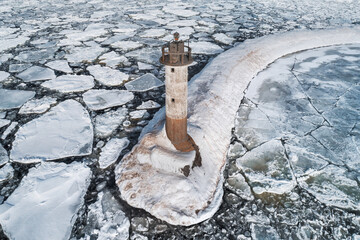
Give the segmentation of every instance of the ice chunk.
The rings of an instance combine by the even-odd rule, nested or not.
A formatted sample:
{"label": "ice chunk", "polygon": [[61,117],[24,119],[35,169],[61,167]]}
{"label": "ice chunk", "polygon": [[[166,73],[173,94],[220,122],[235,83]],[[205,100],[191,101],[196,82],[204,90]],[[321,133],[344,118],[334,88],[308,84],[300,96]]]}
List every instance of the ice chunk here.
{"label": "ice chunk", "polygon": [[284,148],[279,140],[272,140],[248,152],[244,156],[239,158],[236,163],[237,167],[241,169],[249,180],[250,185],[256,194],[261,194],[265,192],[279,194],[290,192],[294,188],[296,184],[293,178],[288,161],[284,152]]}
{"label": "ice chunk", "polygon": [[250,201],[254,199],[254,197],[251,192],[249,185],[246,183],[245,178],[239,173],[237,173],[232,176],[229,177],[226,181],[225,186],[232,191],[242,198]]}
{"label": "ice chunk", "polygon": [[46,112],[50,107],[50,105],[54,104],[57,102],[55,98],[49,97],[44,97],[40,99],[34,99],[27,102],[20,108],[19,113],[20,114],[28,114],[37,113],[37,114]]}
{"label": "ice chunk", "polygon": [[137,92],[144,92],[155,88],[160,87],[164,85],[164,83],[153,75],[153,74],[148,73],[132,81],[125,84],[126,89],[130,91]]}
{"label": "ice chunk", "polygon": [[126,53],[125,56],[137,59],[139,61],[145,62],[150,64],[159,65],[159,59],[161,56],[161,51],[157,50],[159,49],[149,48],[142,48],[137,50],[136,50]]}
{"label": "ice chunk", "polygon": [[87,219],[87,223],[85,227],[86,239],[89,239],[95,235],[97,235],[97,239],[101,240],[114,239],[118,240],[125,239],[129,239],[129,231],[130,223],[124,212],[122,211],[122,207],[109,191],[107,191],[98,193],[98,200],[94,203],[89,206],[89,210]]}
{"label": "ice chunk", "polygon": [[138,65],[138,69],[141,70],[149,70],[154,69],[154,66],[146,63],[139,62],[137,63]]}
{"label": "ice chunk", "polygon": [[128,112],[129,111],[125,108],[120,108],[117,110],[110,111],[100,115],[96,116],[95,121],[95,132],[96,136],[101,138],[105,138],[111,135],[122,123],[125,119]]}
{"label": "ice chunk", "polygon": [[185,8],[185,7],[176,6],[170,5],[172,6],[167,6],[163,7],[163,11],[167,13],[170,13],[178,16],[185,17],[190,17],[195,16],[199,14],[200,13],[192,10],[190,10]]}
{"label": "ice chunk", "polygon": [[127,22],[119,22],[112,30],[113,32],[118,33],[131,33],[135,31],[140,28],[140,26],[136,24],[134,24]]}
{"label": "ice chunk", "polygon": [[58,48],[54,47],[47,47],[44,49],[36,49],[27,51],[23,51],[19,53],[19,55],[14,58],[16,60],[20,62],[25,62],[29,63],[38,62],[44,63],[43,62],[49,59],[53,59],[53,57]]}
{"label": "ice chunk", "polygon": [[12,54],[2,54],[0,57],[0,65],[4,63],[10,59],[14,57],[13,56]]}
{"label": "ice chunk", "polygon": [[16,121],[12,122],[10,126],[8,126],[8,127],[4,132],[1,138],[3,140],[4,140],[9,136],[7,135],[11,134],[18,125],[18,122],[14,122]]}
{"label": "ice chunk", "polygon": [[54,71],[48,68],[41,67],[37,66],[33,66],[29,68],[16,76],[21,79],[25,82],[38,81],[55,79],[56,76],[55,75]]}
{"label": "ice chunk", "polygon": [[48,66],[48,67],[53,69],[59,71],[66,73],[71,73],[73,72],[71,68],[69,66],[67,61],[65,60],[55,60],[57,61],[52,61],[47,63],[46,66]]}
{"label": "ice chunk", "polygon": [[[10,163],[7,163],[6,165],[0,168],[0,183],[4,181],[6,181],[12,178],[14,174],[14,170]],[[1,167],[1,163],[0,165]]]}
{"label": "ice chunk", "polygon": [[89,115],[82,105],[76,101],[72,100],[67,100],[54,107],[48,112],[41,116],[21,126],[15,136],[11,151],[10,158],[14,161],[26,163],[35,162],[39,162],[42,160],[51,160],[74,156],[82,156],[91,154],[92,150],[93,134],[93,129]]}
{"label": "ice chunk", "polygon": [[17,108],[21,107],[24,103],[35,96],[35,92],[31,91],[14,90],[0,89],[0,110],[3,109],[10,109]]}
{"label": "ice chunk", "polygon": [[9,124],[11,121],[6,119],[0,119],[0,128],[1,128]]}
{"label": "ice chunk", "polygon": [[2,166],[7,163],[9,159],[7,151],[5,150],[1,144],[0,145],[0,166]]}
{"label": "ice chunk", "polygon": [[144,110],[153,109],[159,108],[162,106],[156,102],[152,101],[153,100],[149,100],[145,102],[144,102],[139,106],[135,109],[141,110],[146,109]]}
{"label": "ice chunk", "polygon": [[237,158],[244,155],[247,151],[245,147],[240,143],[239,142],[235,142],[229,146],[228,152],[227,154],[228,158]]}
{"label": "ice chunk", "polygon": [[138,110],[130,112],[130,119],[134,120],[135,119],[140,119],[144,117],[145,114],[146,116],[147,111],[145,110]]}
{"label": "ice chunk", "polygon": [[0,82],[2,82],[7,79],[10,75],[9,73],[2,71],[0,71]]}
{"label": "ice chunk", "polygon": [[149,38],[159,38],[165,36],[165,34],[168,32],[164,29],[160,28],[161,29],[151,29],[145,30],[141,35],[140,33],[140,37]]}
{"label": "ice chunk", "polygon": [[127,138],[120,138],[122,139],[116,138],[112,138],[112,139],[108,141],[106,145],[102,148],[99,159],[99,165],[101,169],[104,169],[108,167],[116,161],[120,155],[123,150],[128,146],[130,142]]}
{"label": "ice chunk", "polygon": [[223,50],[220,46],[210,42],[200,41],[198,42],[192,42],[191,41],[190,46],[192,49],[192,53],[197,54],[203,54],[210,55],[217,54],[224,51]]}
{"label": "ice chunk", "polygon": [[23,71],[32,66],[31,64],[10,64],[9,67],[9,72],[14,73],[22,72]]}
{"label": "ice chunk", "polygon": [[216,33],[218,34],[214,34],[213,36],[215,40],[215,41],[225,44],[229,45],[233,43],[235,40],[234,38],[230,37],[229,37],[223,33]]}
{"label": "ice chunk", "polygon": [[100,89],[102,90],[90,90],[83,94],[83,99],[89,108],[94,111],[108,108],[116,106],[120,106],[125,104],[129,102],[134,99],[134,94],[128,91],[124,90],[106,90]]}
{"label": "ice chunk", "polygon": [[28,173],[22,180],[20,184],[5,202],[0,207],[0,221],[4,231],[7,236],[13,239],[25,240],[46,240],[51,239],[56,240],[69,239],[73,225],[76,219],[76,214],[83,203],[85,194],[89,185],[91,173],[90,169],[81,163],[75,162],[68,164],[47,162],[30,169]]}
{"label": "ice chunk", "polygon": [[360,189],[358,185],[357,179],[358,175],[356,172],[349,172],[346,168],[338,167],[333,165],[329,165],[320,171],[315,172],[308,177],[299,181],[300,186],[304,188],[316,197],[320,201],[326,205],[356,211],[360,211]]}
{"label": "ice chunk", "polygon": [[197,25],[197,22],[194,20],[188,19],[190,20],[179,20],[173,21],[167,24],[168,27],[191,27]]}
{"label": "ice chunk", "polygon": [[70,53],[65,55],[65,58],[70,62],[76,63],[81,62],[92,62],[98,58],[98,56],[102,54],[102,53],[107,50],[98,46],[95,46],[91,47],[75,47],[69,50]]}
{"label": "ice chunk", "polygon": [[53,80],[48,81],[41,84],[41,86],[64,93],[75,92],[79,92],[83,91],[88,90],[94,87],[94,80],[92,76],[78,75],[62,75]]}
{"label": "ice chunk", "polygon": [[133,50],[139,48],[143,46],[144,45],[138,42],[130,41],[119,41],[114,43],[111,44],[111,45],[113,48],[117,48],[122,50],[125,51]]}
{"label": "ice chunk", "polygon": [[102,67],[98,65],[93,65],[95,66],[91,66],[87,67],[87,69],[94,78],[102,84],[108,86],[116,86],[120,85],[124,83],[124,81],[128,80],[129,76],[129,75],[119,71],[120,70],[115,70],[108,67]]}
{"label": "ice chunk", "polygon": [[115,52],[113,50],[112,52],[106,53],[100,56],[99,59],[101,64],[105,64],[110,67],[115,68],[120,65],[124,65],[127,66],[131,64],[125,56],[121,56]]}

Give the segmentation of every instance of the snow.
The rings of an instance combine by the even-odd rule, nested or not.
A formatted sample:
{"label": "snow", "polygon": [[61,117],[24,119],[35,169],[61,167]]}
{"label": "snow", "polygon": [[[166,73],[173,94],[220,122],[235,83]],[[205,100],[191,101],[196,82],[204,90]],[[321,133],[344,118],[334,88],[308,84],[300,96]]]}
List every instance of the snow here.
{"label": "snow", "polygon": [[55,98],[49,97],[44,97],[40,99],[33,99],[27,102],[20,108],[19,113],[20,114],[32,114],[34,113],[38,114],[46,112],[50,107],[52,105],[56,103],[57,102]]}
{"label": "snow", "polygon": [[91,110],[95,111],[104,109],[112,107],[119,106],[123,105],[133,100],[134,98],[134,94],[128,91],[124,90],[105,90],[101,89],[99,90],[90,90],[83,94],[83,99],[86,104]]}
{"label": "snow", "polygon": [[87,67],[87,69],[94,78],[102,84],[106,86],[117,86],[123,84],[129,77],[129,75],[119,71],[120,70],[114,70],[108,67],[102,67],[98,65],[95,65]]}
{"label": "snow", "polygon": [[89,210],[86,227],[86,230],[89,229],[87,233],[86,239],[90,239],[90,235],[91,236],[97,235],[97,240],[120,239],[129,239],[129,231],[130,223],[124,212],[122,211],[122,207],[119,203],[108,190],[99,193],[97,201],[89,206]]}
{"label": "snow", "polygon": [[20,107],[27,101],[35,96],[35,92],[31,91],[14,90],[0,89],[0,109],[6,110],[7,109],[19,108]]}
{"label": "snow", "polygon": [[10,179],[13,178],[14,174],[14,170],[10,163],[5,164],[7,165],[1,167],[0,170],[0,183],[1,183]]}
{"label": "snow", "polygon": [[42,83],[41,86],[49,89],[58,91],[64,93],[76,92],[80,92],[88,90],[94,87],[94,80],[92,76],[78,75],[61,75],[55,79]]}
{"label": "snow", "polygon": [[111,111],[109,111],[103,114],[96,116],[95,121],[95,134],[96,136],[101,138],[105,138],[111,135],[122,123],[125,119],[127,115],[128,111],[126,108],[119,108],[119,109]]}
{"label": "snow", "polygon": [[90,182],[91,172],[89,168],[78,162],[74,162],[70,164],[60,163],[42,163],[42,164],[30,169],[28,174],[22,180],[19,186],[0,207],[0,220],[4,231],[8,237],[12,239],[27,240],[69,239],[70,235],[76,216],[78,210],[84,202],[84,197]]}
{"label": "snow", "polygon": [[0,82],[2,82],[6,80],[10,75],[9,73],[2,71],[0,71]]}
{"label": "snow", "polygon": [[55,74],[53,70],[46,68],[37,66],[33,66],[31,67],[17,75],[17,77],[21,79],[25,82],[39,81],[55,79]]}
{"label": "snow", "polygon": [[68,62],[65,60],[55,60],[57,61],[52,61],[47,63],[46,66],[55,70],[70,74],[74,72],[72,70],[69,66]]}
{"label": "snow", "polygon": [[45,160],[53,160],[73,156],[83,156],[91,154],[92,150],[93,134],[93,129],[90,118],[88,113],[81,104],[73,100],[67,100],[60,103],[56,106],[52,108],[45,114],[21,126],[15,136],[10,155],[10,159],[17,162],[26,163],[39,162]]}
{"label": "snow", "polygon": [[7,151],[5,150],[1,144],[0,145],[0,166],[2,166],[7,163],[9,159]]}
{"label": "snow", "polygon": [[[172,224],[191,225],[202,221],[212,216],[219,207],[222,197],[222,171],[225,164],[225,157],[231,138],[231,132],[234,122],[235,115],[245,90],[252,78],[276,59],[290,53],[323,46],[350,43],[359,43],[360,35],[359,27],[341,29],[310,31],[298,31],[272,35],[247,41],[228,51],[218,56],[190,82],[188,92],[188,132],[198,146],[202,159],[202,166],[191,169],[189,176],[185,177],[175,172],[164,164],[159,164],[176,157],[176,152],[172,152],[170,146],[164,144],[166,137],[161,133],[164,125],[164,109],[160,110],[143,130],[138,143],[129,154],[124,157],[115,170],[117,183],[123,199],[127,201],[131,206],[144,209],[153,215]],[[265,192],[282,193],[290,191],[296,184],[295,180],[291,173],[289,163],[285,153],[285,149],[279,140],[271,140],[269,144],[265,143],[249,152],[237,161],[239,167],[243,167],[250,175],[250,183],[255,193],[260,194]],[[150,159],[154,150],[162,152],[171,152],[167,155],[157,154],[158,158]],[[252,163],[259,158],[259,162],[263,168],[258,170]],[[262,154],[259,150],[262,146],[270,155]],[[266,173],[265,168],[270,169],[274,176]],[[197,43],[202,47],[210,43]],[[144,160],[147,164],[145,170]],[[221,50],[216,45],[217,51]]]}
{"label": "snow", "polygon": [[99,159],[99,165],[101,169],[104,169],[115,163],[123,150],[128,146],[130,142],[127,138],[111,138],[107,143],[101,150],[100,156]]}
{"label": "snow", "polygon": [[153,109],[159,108],[162,106],[156,102],[152,101],[153,100],[149,100],[145,102],[144,102],[135,109],[141,110],[146,109],[144,110]]}
{"label": "snow", "polygon": [[133,92],[143,92],[148,91],[152,89],[160,87],[164,85],[164,83],[153,75],[153,74],[148,73],[136,79],[125,84],[126,89]]}

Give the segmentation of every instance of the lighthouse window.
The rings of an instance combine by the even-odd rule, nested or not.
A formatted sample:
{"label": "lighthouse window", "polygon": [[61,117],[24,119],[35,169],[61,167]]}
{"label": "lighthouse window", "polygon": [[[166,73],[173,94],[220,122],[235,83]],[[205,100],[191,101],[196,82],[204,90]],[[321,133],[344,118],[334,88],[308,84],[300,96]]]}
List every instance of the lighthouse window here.
{"label": "lighthouse window", "polygon": [[175,102],[175,99],[173,98],[172,97],[171,102]]}
{"label": "lighthouse window", "polygon": [[173,68],[171,68],[171,72],[175,72],[175,69]]}

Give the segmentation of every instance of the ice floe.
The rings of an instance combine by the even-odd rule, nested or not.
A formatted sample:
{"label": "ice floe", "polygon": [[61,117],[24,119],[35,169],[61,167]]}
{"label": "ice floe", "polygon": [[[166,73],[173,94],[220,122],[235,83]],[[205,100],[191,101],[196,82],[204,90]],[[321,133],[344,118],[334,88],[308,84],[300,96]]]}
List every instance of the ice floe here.
{"label": "ice floe", "polygon": [[42,83],[41,86],[49,89],[58,91],[63,93],[78,92],[88,90],[94,87],[94,80],[92,76],[78,75],[61,75],[55,79]]}
{"label": "ice floe", "polygon": [[91,170],[83,164],[76,162],[70,164],[60,163],[51,163],[49,162],[30,169],[28,174],[22,180],[19,186],[0,207],[0,221],[3,229],[7,236],[14,239],[25,240],[46,240],[51,239],[56,240],[69,239],[73,225],[76,219],[76,214],[84,201],[84,197],[90,182]]}
{"label": "ice floe", "polygon": [[0,128],[1,128],[9,124],[11,121],[6,119],[0,119]]}
{"label": "ice floe", "polygon": [[147,115],[147,111],[145,110],[135,110],[137,111],[133,111],[129,113],[131,121],[132,120],[140,119]]}
{"label": "ice floe", "polygon": [[223,49],[217,45],[213,43],[209,42],[200,41],[198,42],[190,42],[190,46],[192,49],[192,53],[197,54],[206,54],[210,55],[215,54],[222,52],[223,52]]}
{"label": "ice floe", "polygon": [[65,60],[57,60],[46,63],[46,66],[55,70],[70,74],[71,73],[73,72],[71,68],[69,66],[68,62]]}
{"label": "ice floe", "polygon": [[216,42],[217,41],[221,43],[229,45],[233,43],[235,40],[234,38],[230,37],[229,37],[226,35],[222,33],[216,33],[218,34],[214,34],[213,36]]}
{"label": "ice floe", "polygon": [[113,51],[104,54],[99,57],[99,63],[101,64],[105,64],[105,65],[110,67],[115,68],[122,65],[127,66],[131,65],[131,64],[125,56],[121,56],[115,52]]}
{"label": "ice floe", "polygon": [[87,67],[87,69],[94,78],[102,84],[106,86],[116,86],[120,85],[124,83],[124,81],[128,80],[129,76],[128,74],[118,71],[120,70],[115,70],[108,67],[102,67],[98,65],[93,65],[95,66],[91,66]]}
{"label": "ice floe", "polygon": [[99,166],[102,170],[108,167],[115,162],[116,162],[121,153],[128,145],[130,143],[128,139],[126,137],[124,138],[113,138],[109,140],[106,144],[101,150],[100,156],[99,159]]}
{"label": "ice floe", "polygon": [[110,45],[114,48],[120,49],[124,51],[128,51],[133,50],[139,48],[143,46],[144,45],[138,42],[130,41],[118,41],[113,43]]}
{"label": "ice floe", "polygon": [[103,114],[99,115],[95,117],[95,134],[96,136],[101,138],[105,138],[111,135],[122,123],[125,119],[127,115],[128,111],[126,108],[119,108],[119,109],[111,111],[109,111]]}
{"label": "ice floe", "polygon": [[144,102],[136,108],[139,110],[146,109],[144,110],[153,109],[159,108],[162,106],[156,102],[152,101],[153,100],[149,100],[145,102]]}
{"label": "ice floe", "polygon": [[129,102],[134,99],[134,94],[128,91],[124,90],[107,90],[102,89],[98,90],[90,90],[83,94],[83,99],[88,107],[92,110],[94,110],[94,111],[108,108],[116,106],[120,106],[125,104]]}
{"label": "ice floe", "polygon": [[141,70],[149,70],[154,69],[154,66],[150,64],[140,62],[136,63],[138,64],[138,69]]}
{"label": "ice floe", "polygon": [[29,38],[25,36],[20,36],[16,38],[2,39],[0,39],[0,52],[16,47],[16,46],[24,44],[25,42],[29,40]]}
{"label": "ice floe", "polygon": [[20,108],[19,113],[20,114],[30,114],[34,113],[38,114],[43,113],[49,109],[51,105],[55,104],[57,102],[55,98],[49,97],[44,97],[40,99],[33,99],[27,102]]}
{"label": "ice floe", "polygon": [[2,133],[1,139],[4,140],[13,132],[18,125],[18,122],[14,121],[13,121],[6,129],[3,134]]}
{"label": "ice floe", "polygon": [[82,156],[91,154],[92,150],[93,134],[93,129],[90,118],[88,113],[81,104],[74,100],[67,100],[50,109],[50,111],[39,117],[21,126],[15,136],[10,155],[11,160],[24,163],[39,162],[45,160],[53,160],[73,156]]}
{"label": "ice floe", "polygon": [[98,46],[94,46],[92,47],[75,47],[70,49],[68,54],[65,55],[65,57],[68,61],[73,63],[84,62],[92,62],[97,59],[99,55],[100,55],[107,50]]}
{"label": "ice floe", "polygon": [[160,87],[164,85],[164,83],[153,75],[153,74],[148,73],[136,79],[125,84],[126,89],[133,92],[143,92],[156,88]]}
{"label": "ice floe", "polygon": [[0,89],[0,109],[9,109],[18,108],[22,106],[27,101],[35,96],[35,92],[31,91],[14,90]]}
{"label": "ice floe", "polygon": [[7,164],[1,167],[1,163],[0,165],[1,169],[0,167],[0,183],[4,181],[6,181],[12,178],[14,174],[14,170],[10,163],[7,163]]}
{"label": "ice floe", "polygon": [[31,67],[17,75],[17,77],[21,79],[25,82],[39,81],[55,79],[56,76],[55,75],[54,71],[48,68],[41,67],[37,66],[33,66]]}

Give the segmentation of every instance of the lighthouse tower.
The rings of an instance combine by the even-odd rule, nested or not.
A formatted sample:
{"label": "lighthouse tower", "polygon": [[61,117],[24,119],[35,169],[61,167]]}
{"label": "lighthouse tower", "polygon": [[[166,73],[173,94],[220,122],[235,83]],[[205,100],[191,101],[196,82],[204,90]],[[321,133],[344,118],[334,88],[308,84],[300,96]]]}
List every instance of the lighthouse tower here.
{"label": "lighthouse tower", "polygon": [[191,54],[191,49],[189,46],[185,46],[184,41],[179,41],[179,33],[174,33],[174,40],[170,42],[162,47],[162,57],[160,58],[160,62],[165,65],[165,73],[166,107],[166,122],[165,126],[168,139],[169,139],[178,151],[187,152],[194,150],[194,143],[190,136],[187,133],[187,96],[188,74],[188,67],[193,61]]}

